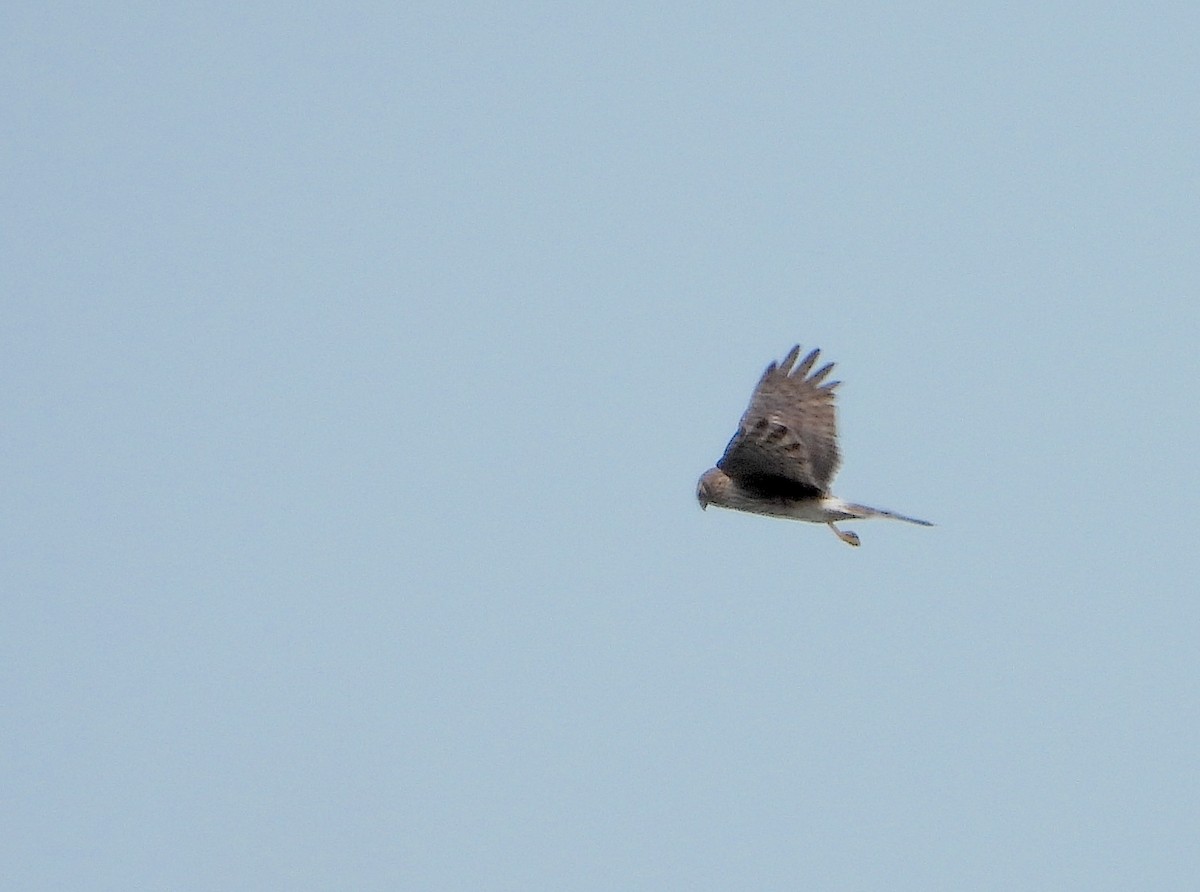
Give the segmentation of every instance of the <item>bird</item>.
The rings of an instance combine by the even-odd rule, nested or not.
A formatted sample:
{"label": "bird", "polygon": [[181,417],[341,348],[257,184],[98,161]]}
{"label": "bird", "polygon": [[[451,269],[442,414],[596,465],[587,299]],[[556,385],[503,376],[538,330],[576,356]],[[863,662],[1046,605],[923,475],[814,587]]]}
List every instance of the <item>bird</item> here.
{"label": "bird", "polygon": [[747,409],[721,459],[698,479],[697,498],[703,510],[710,505],[757,514],[825,524],[844,542],[855,547],[862,543],[857,533],[834,526],[838,522],[855,519],[885,518],[926,526],[933,523],[894,512],[847,502],[831,494],[830,485],[841,463],[836,424],[835,391],[841,381],[823,382],[835,366],[830,362],[811,372],[821,353],[815,348],[799,361],[801,346],[794,346],[781,363],[771,362],[756,386]]}

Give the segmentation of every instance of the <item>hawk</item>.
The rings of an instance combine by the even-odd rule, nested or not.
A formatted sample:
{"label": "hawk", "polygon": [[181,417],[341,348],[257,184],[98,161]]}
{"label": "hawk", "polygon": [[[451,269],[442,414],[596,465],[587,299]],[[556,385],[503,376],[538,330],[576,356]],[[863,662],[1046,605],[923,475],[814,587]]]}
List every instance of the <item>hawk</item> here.
{"label": "hawk", "polygon": [[845,543],[856,547],[862,542],[855,532],[837,529],[835,522],[853,519],[888,518],[930,527],[930,522],[841,500],[830,493],[830,484],[841,462],[837,441],[834,391],[841,381],[823,382],[835,365],[829,362],[810,375],[820,353],[816,348],[797,363],[801,347],[793,347],[781,364],[770,363],[759,382],[736,432],[717,465],[700,476],[696,495],[702,509],[711,504],[735,510],[825,524]]}

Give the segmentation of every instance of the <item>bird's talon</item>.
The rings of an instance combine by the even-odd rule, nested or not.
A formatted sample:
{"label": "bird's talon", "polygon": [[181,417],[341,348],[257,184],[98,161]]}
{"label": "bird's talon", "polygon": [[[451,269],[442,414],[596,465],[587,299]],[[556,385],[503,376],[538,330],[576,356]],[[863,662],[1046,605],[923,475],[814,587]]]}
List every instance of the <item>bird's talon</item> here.
{"label": "bird's talon", "polygon": [[839,539],[849,545],[857,547],[862,543],[857,533],[847,530],[844,531],[837,528],[832,522],[826,523],[832,531],[837,535]]}

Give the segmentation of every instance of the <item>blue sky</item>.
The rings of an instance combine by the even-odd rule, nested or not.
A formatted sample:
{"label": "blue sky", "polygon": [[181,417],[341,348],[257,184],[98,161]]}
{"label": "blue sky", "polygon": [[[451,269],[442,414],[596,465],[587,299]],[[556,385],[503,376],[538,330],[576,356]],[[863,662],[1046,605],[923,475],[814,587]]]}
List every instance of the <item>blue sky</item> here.
{"label": "blue sky", "polygon": [[[0,873],[7,888],[573,889],[1191,889],[1200,870],[1197,445],[1199,14],[1191,4],[493,4],[211,5],[189,9],[136,4],[16,4],[3,12],[3,196],[3,619],[6,809]],[[935,529],[865,521],[855,550],[819,527],[697,508],[694,481],[720,454],[763,367],[796,343],[822,347],[841,377],[842,497],[933,519]]]}

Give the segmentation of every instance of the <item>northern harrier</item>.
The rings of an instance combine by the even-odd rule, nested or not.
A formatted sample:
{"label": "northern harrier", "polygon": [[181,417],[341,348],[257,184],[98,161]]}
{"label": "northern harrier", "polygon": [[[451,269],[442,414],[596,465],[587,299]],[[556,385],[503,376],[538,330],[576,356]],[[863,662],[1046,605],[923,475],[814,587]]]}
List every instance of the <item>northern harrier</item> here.
{"label": "northern harrier", "polygon": [[840,463],[833,392],[840,382],[821,383],[835,365],[828,363],[809,376],[820,352],[814,349],[797,365],[800,347],[795,346],[780,365],[771,362],[760,380],[737,430],[716,467],[705,472],[698,482],[697,497],[703,509],[710,504],[747,512],[827,524],[843,542],[857,547],[861,540],[856,533],[834,527],[835,522],[851,519],[884,517],[932,527],[930,522],[841,500],[828,491]]}

